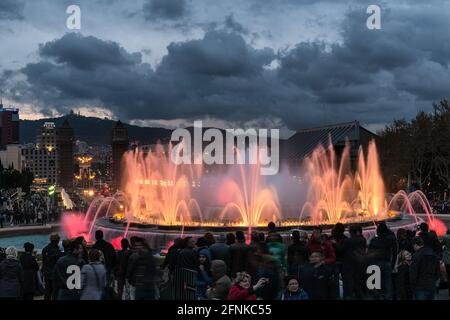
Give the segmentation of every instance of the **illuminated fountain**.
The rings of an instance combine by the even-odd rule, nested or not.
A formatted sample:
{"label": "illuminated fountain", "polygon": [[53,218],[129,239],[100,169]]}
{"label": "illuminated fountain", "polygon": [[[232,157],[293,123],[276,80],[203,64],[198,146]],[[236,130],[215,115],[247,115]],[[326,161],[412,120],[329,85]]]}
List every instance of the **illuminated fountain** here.
{"label": "illuminated fountain", "polygon": [[[260,165],[234,165],[226,172],[202,176],[202,168],[198,165],[175,165],[170,158],[171,145],[166,150],[159,144],[153,152],[129,151],[123,157],[124,170],[122,190],[112,196],[95,198],[84,216],[70,214],[66,220],[74,227],[69,227],[66,234],[82,234],[91,239],[95,230],[102,229],[108,239],[118,245],[121,238],[136,235],[146,237],[154,248],[162,247],[180,236],[199,236],[209,231],[217,233],[244,230],[250,234],[252,228],[265,229],[269,221],[275,222],[281,232],[288,232],[295,228],[309,229],[315,225],[322,225],[327,233],[336,222],[362,225],[366,233],[373,234],[377,221],[386,221],[393,230],[402,227],[412,229],[421,221],[425,221],[440,234],[446,230],[445,226],[434,217],[426,197],[420,192],[407,194],[403,191],[398,192],[388,201],[381,174],[375,142],[369,144],[366,157],[361,147],[353,171],[350,156],[350,145],[346,145],[341,155],[337,155],[330,141],[329,147],[318,146],[304,163],[305,175],[304,183],[307,187],[307,197],[297,213],[292,216],[282,210],[284,204],[279,202],[278,194],[285,194],[283,188],[289,177],[280,174],[271,178],[279,180],[274,183],[260,175]],[[424,213],[422,218],[415,213]],[[207,200],[213,202],[211,207]]]}
{"label": "illuminated fountain", "polygon": [[[395,230],[401,227],[413,229],[419,223],[423,221],[427,222],[431,229],[442,235],[446,230],[445,225],[439,220],[434,217],[431,207],[425,195],[420,190],[409,194],[402,190],[395,194],[389,202],[387,200],[379,163],[375,142],[370,142],[366,159],[363,149],[359,148],[356,171],[352,174],[350,158],[350,147],[347,142],[339,159],[330,140],[327,150],[321,144],[314,150],[312,154],[305,162],[309,184],[308,197],[300,212],[299,226],[323,225],[330,226],[338,222],[346,224],[360,223],[367,226],[370,234],[374,233],[376,222],[386,220],[391,228]],[[424,215],[422,219],[418,214]]]}
{"label": "illuminated fountain", "polygon": [[368,149],[368,155],[366,160],[363,149],[359,149],[356,173],[352,174],[350,159],[350,147],[347,142],[339,159],[330,140],[327,150],[321,144],[315,149],[310,157],[305,160],[307,175],[309,181],[308,200],[300,211],[300,224],[304,224],[305,213],[309,213],[308,221],[313,225],[322,224],[334,224],[338,222],[359,222],[385,219],[387,214],[384,186],[380,171],[375,143],[371,142]]}
{"label": "illuminated fountain", "polygon": [[220,215],[219,221],[223,221],[227,217],[237,213],[234,226],[256,227],[266,226],[269,221],[282,221],[276,191],[265,186],[261,181],[261,176],[259,173],[259,165],[247,166],[240,165],[239,169],[240,177],[240,183],[229,177],[227,177],[220,190],[228,200]]}
{"label": "illuminated fountain", "polygon": [[173,163],[168,155],[172,152],[171,146],[166,154],[161,145],[157,145],[155,153],[145,154],[139,151],[125,153],[123,162],[126,169],[124,177],[125,183],[123,189],[126,193],[129,200],[125,216],[126,220],[148,224],[171,226],[179,226],[191,223],[195,221],[201,223],[202,219],[201,215],[201,211],[196,200],[192,198],[190,192],[191,188],[191,184],[196,184],[200,173],[198,169],[194,171],[193,166],[180,165],[178,166]]}

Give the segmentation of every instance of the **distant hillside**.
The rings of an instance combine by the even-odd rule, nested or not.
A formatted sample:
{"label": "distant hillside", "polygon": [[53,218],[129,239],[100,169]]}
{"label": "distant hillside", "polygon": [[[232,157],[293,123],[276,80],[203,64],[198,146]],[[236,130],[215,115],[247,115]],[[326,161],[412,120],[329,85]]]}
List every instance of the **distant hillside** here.
{"label": "distant hillside", "polygon": [[[68,119],[69,123],[74,129],[76,139],[87,142],[90,145],[97,145],[110,144],[111,140],[111,131],[117,122],[113,120],[81,116],[75,114],[71,114],[57,118],[51,118],[36,120],[20,120],[20,143],[26,143],[35,142],[36,134],[37,130],[46,122],[54,122],[58,127],[63,123],[64,119]],[[141,144],[155,143],[159,140],[163,141],[170,138],[172,130],[161,128],[142,127],[126,124],[124,124],[128,129],[130,141],[137,141]]]}

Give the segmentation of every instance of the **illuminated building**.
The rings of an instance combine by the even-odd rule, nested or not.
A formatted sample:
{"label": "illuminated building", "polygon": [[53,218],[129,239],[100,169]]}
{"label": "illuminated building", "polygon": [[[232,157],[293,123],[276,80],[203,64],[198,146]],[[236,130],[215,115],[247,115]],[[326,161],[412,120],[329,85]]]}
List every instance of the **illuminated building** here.
{"label": "illuminated building", "polygon": [[55,184],[57,176],[57,163],[56,140],[56,133],[55,124],[52,122],[45,122],[43,126],[37,130],[36,140],[36,144],[28,144],[22,147],[22,158],[23,156],[25,166],[28,167],[35,177],[34,184]]}

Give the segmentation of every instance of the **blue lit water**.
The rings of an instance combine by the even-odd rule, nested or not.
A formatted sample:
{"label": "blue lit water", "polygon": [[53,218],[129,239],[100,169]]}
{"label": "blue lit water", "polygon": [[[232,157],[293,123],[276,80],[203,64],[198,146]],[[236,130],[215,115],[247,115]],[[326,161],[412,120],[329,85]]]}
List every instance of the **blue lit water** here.
{"label": "blue lit water", "polygon": [[49,235],[43,234],[40,234],[36,235],[23,235],[7,237],[0,237],[0,247],[5,248],[11,246],[13,246],[20,250],[23,250],[23,245],[25,242],[29,242],[34,244],[36,250],[40,250],[44,248],[49,242]]}

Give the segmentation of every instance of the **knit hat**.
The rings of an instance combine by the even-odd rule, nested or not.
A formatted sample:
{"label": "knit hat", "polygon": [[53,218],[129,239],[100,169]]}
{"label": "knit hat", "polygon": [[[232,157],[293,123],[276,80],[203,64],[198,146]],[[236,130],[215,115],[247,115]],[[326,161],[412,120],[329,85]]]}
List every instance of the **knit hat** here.
{"label": "knit hat", "polygon": [[17,249],[14,247],[8,247],[5,251],[5,253],[7,257],[7,259],[17,259]]}
{"label": "knit hat", "polygon": [[212,260],[211,253],[209,249],[208,248],[204,248],[199,251],[199,255],[203,255],[207,257],[208,261],[211,262]]}

